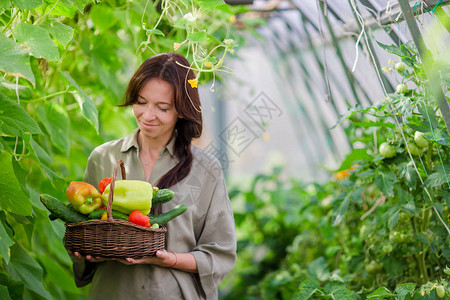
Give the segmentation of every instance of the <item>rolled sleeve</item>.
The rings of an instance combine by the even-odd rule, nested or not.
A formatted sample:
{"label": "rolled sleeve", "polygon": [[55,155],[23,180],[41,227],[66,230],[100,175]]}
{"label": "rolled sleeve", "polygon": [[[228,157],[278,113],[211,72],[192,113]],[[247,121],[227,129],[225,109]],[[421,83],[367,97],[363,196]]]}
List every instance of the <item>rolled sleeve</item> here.
{"label": "rolled sleeve", "polygon": [[81,259],[71,256],[71,257],[73,264],[73,268],[75,283],[77,287],[82,287],[88,284],[92,281],[96,268],[96,263],[94,263]]}
{"label": "rolled sleeve", "polygon": [[202,232],[195,248],[191,252],[196,259],[198,271],[198,275],[202,290],[207,299],[212,299],[217,298],[217,287],[231,271],[236,261],[236,236],[234,219],[232,210],[225,186],[225,181],[221,172],[212,196],[211,205],[208,212]]}

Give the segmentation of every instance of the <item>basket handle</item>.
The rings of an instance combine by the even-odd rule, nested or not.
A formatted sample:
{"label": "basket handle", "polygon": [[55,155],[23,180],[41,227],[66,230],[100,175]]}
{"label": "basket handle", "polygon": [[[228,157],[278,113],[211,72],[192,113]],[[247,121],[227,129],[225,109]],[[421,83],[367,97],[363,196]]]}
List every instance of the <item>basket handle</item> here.
{"label": "basket handle", "polygon": [[119,160],[116,165],[113,171],[113,176],[110,185],[110,191],[108,199],[107,213],[107,217],[108,221],[112,222],[113,220],[112,213],[112,209],[113,195],[115,187],[115,182],[116,180],[119,167],[121,168],[122,178],[124,180],[126,179],[126,175],[125,171],[124,162],[121,160]]}

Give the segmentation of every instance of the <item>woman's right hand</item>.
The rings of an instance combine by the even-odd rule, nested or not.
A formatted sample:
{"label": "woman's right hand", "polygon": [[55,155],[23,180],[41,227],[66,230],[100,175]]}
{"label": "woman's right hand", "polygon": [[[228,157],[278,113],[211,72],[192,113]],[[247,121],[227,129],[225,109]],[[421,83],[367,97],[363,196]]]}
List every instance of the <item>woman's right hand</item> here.
{"label": "woman's right hand", "polygon": [[68,251],[69,255],[73,256],[79,259],[86,259],[88,261],[96,263],[105,261],[106,259],[102,257],[95,257],[90,255],[84,256],[86,257],[82,256],[79,252],[73,252],[69,250]]}

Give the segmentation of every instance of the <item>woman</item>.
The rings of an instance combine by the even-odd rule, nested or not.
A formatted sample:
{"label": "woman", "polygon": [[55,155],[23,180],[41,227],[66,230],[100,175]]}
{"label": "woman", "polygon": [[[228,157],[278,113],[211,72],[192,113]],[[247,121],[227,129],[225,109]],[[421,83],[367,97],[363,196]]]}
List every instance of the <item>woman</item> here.
{"label": "woman", "polygon": [[218,161],[212,156],[191,144],[192,139],[201,136],[202,126],[201,106],[197,89],[190,86],[188,81],[196,78],[186,58],[177,53],[166,53],[151,57],[142,64],[129,82],[125,95],[125,106],[132,106],[138,127],[132,134],[126,137],[106,143],[94,149],[89,158],[84,180],[96,186],[103,177],[111,176],[114,167],[120,158],[124,161],[127,179],[145,180],[160,188],[169,188],[176,193],[173,200],[162,205],[162,212],[166,212],[180,203],[185,203],[188,207],[187,211],[167,224],[168,232],[166,242],[167,250],[158,251],[155,257],[140,259],[105,260],[100,257],[82,256],[78,253],[73,253],[75,283],[80,287],[92,282],[89,293],[89,299],[218,299],[217,287],[234,266],[236,255],[236,241],[234,220],[222,170]]}

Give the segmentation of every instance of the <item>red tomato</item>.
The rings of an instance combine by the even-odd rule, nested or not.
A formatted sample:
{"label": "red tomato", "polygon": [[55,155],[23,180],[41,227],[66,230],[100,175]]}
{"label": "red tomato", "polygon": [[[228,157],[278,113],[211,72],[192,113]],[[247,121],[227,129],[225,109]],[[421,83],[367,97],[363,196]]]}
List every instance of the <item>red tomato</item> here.
{"label": "red tomato", "polygon": [[111,183],[112,179],[113,178],[108,177],[104,177],[99,183],[99,192],[102,193],[103,193],[106,187]]}
{"label": "red tomato", "polygon": [[129,216],[128,221],[135,224],[140,225],[144,227],[150,227],[150,218],[146,215],[145,215],[141,212],[138,210],[134,210],[136,211],[131,212]]}

